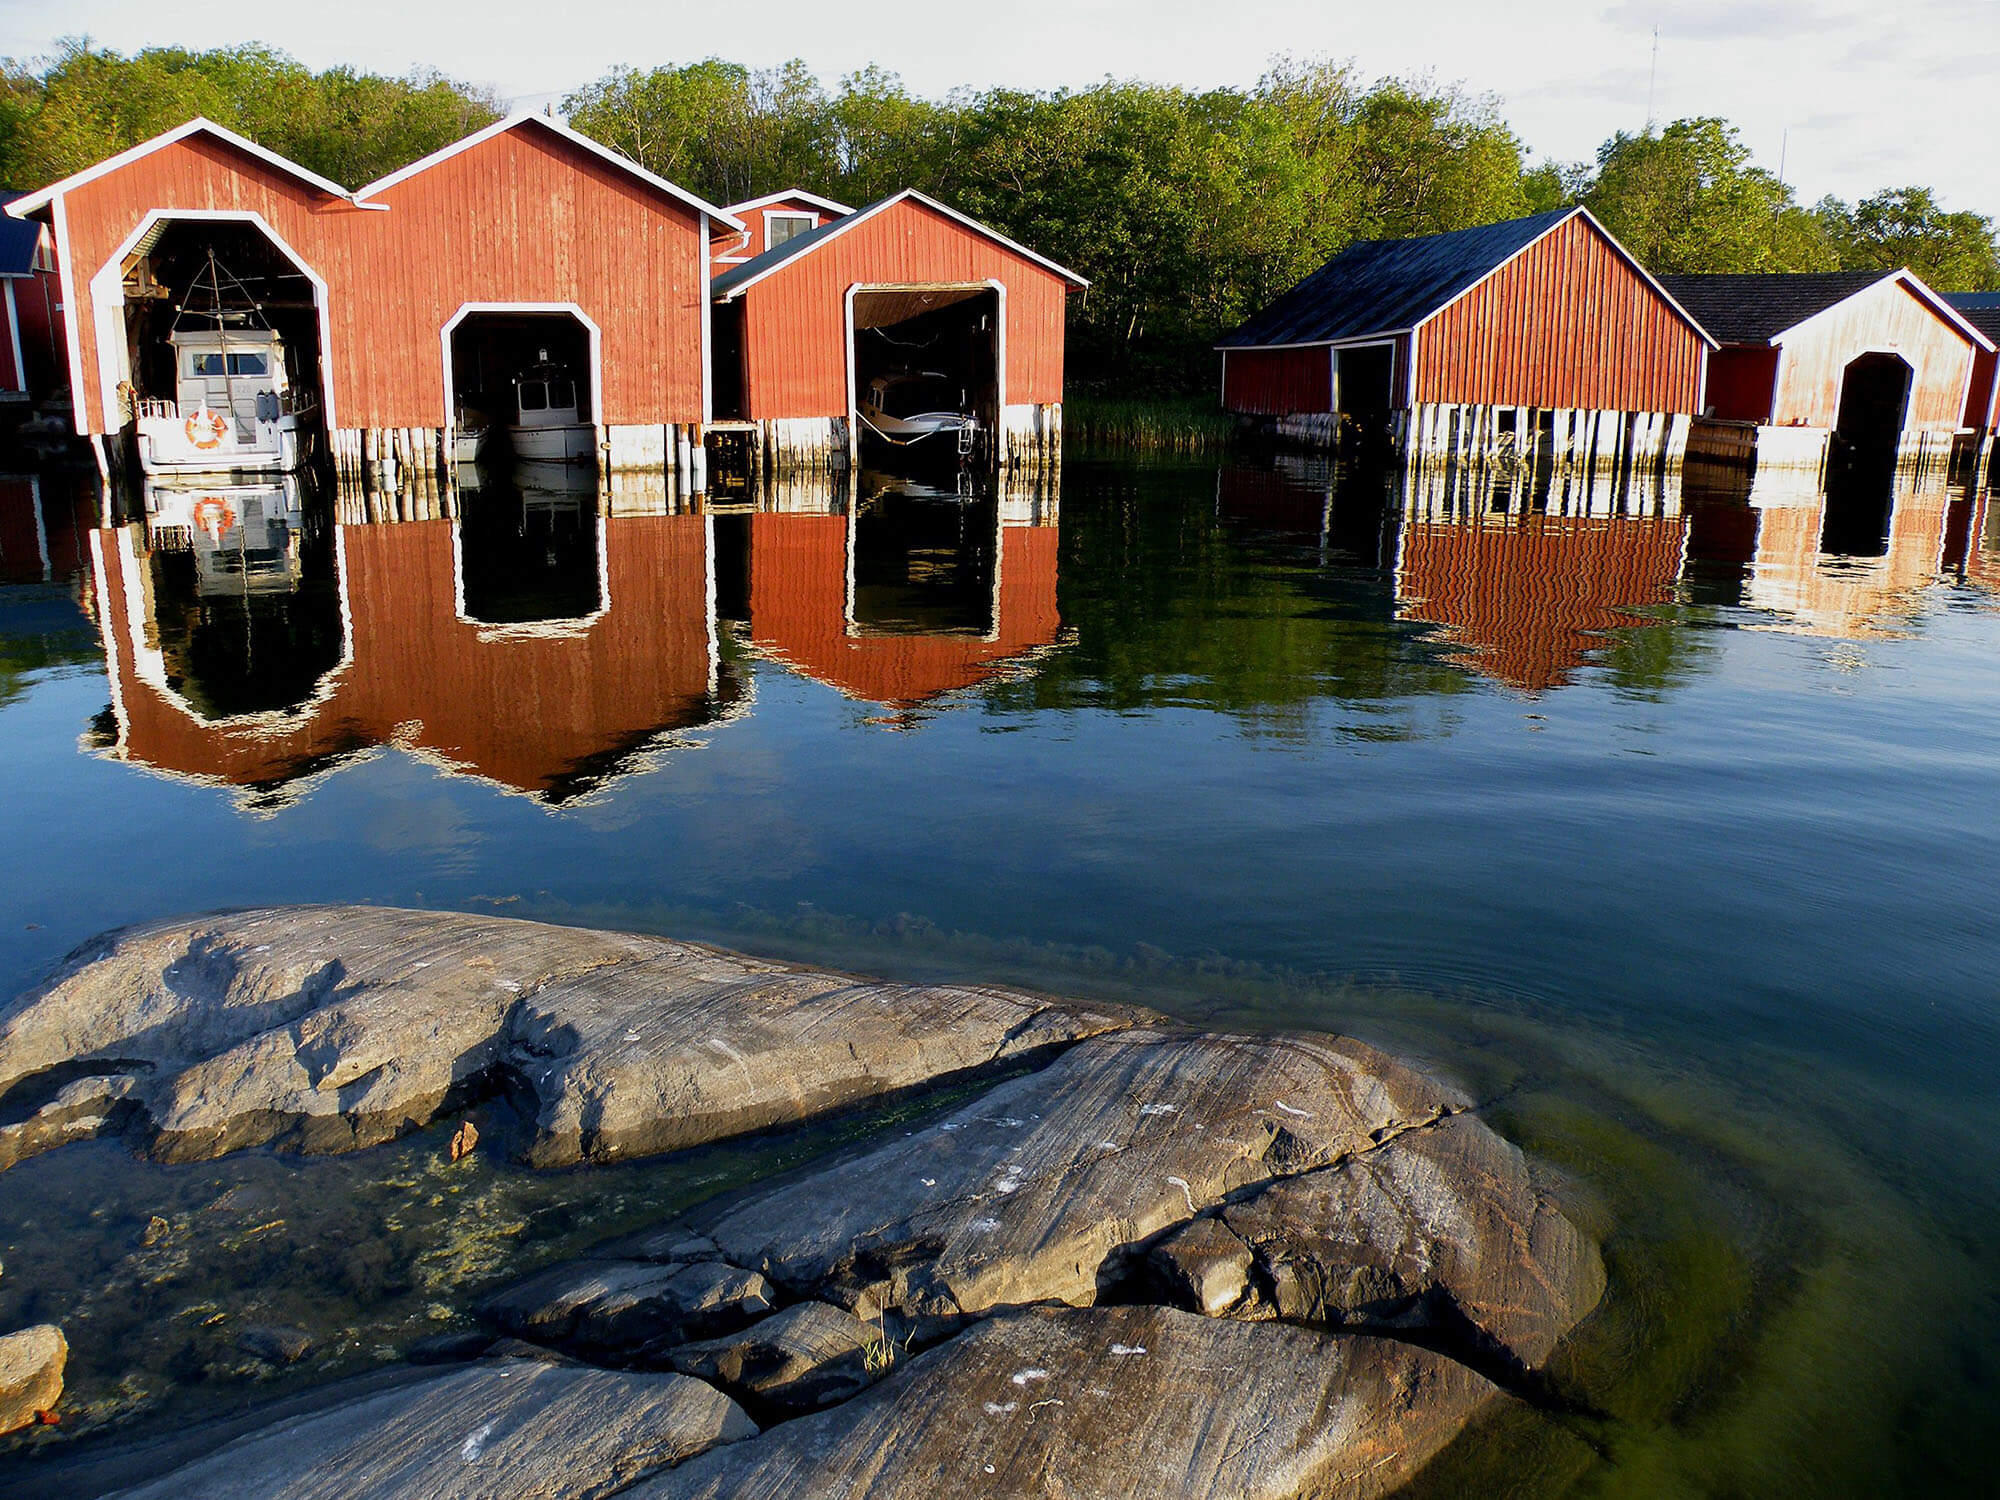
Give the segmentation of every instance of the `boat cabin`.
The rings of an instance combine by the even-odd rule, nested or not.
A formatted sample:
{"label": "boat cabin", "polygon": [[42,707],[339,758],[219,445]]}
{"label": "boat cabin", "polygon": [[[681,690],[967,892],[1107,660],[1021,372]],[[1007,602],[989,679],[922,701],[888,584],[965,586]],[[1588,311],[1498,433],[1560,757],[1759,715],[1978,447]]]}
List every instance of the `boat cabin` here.
{"label": "boat cabin", "polygon": [[516,420],[508,429],[517,458],[574,461],[590,458],[595,452],[595,426],[582,419],[578,386],[566,366],[549,361],[545,349],[536,363],[515,377]]}
{"label": "boat cabin", "polygon": [[281,337],[269,328],[223,326],[210,329],[175,329],[169,336],[174,372],[174,400],[142,398],[137,401],[139,453],[145,473],[293,472],[300,466],[298,427],[301,404],[294,400]]}

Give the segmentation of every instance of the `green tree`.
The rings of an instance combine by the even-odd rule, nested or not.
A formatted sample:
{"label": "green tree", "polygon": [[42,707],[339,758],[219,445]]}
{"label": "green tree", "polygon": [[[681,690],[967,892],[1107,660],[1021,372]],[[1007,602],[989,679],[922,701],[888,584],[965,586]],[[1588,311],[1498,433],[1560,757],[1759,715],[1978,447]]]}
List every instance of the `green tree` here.
{"label": "green tree", "polygon": [[1932,191],[1921,186],[1886,190],[1861,201],[1850,213],[1836,201],[1821,206],[1831,236],[1837,241],[1843,267],[1859,270],[1890,270],[1907,267],[1936,290],[1955,292],[2000,288],[2000,249],[1996,247],[1992,220],[1971,212],[1947,212],[1938,204]]}
{"label": "green tree", "polygon": [[1582,201],[1651,270],[1666,272],[1784,272],[1834,269],[1838,259],[1814,215],[1795,205],[1790,189],[1771,172],[1755,165],[1735,126],[1713,117],[1677,121],[1658,131],[1615,135],[1599,152],[1597,171]]}

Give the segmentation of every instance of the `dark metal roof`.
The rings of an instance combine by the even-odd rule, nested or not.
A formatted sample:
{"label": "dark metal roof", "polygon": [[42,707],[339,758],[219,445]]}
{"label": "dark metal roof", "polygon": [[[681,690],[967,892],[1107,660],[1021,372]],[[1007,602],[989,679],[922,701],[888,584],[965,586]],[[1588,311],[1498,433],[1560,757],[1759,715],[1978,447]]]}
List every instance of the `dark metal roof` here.
{"label": "dark metal roof", "polygon": [[[42,227],[39,222],[14,218],[0,211],[0,276],[25,276],[33,273],[35,253],[39,245]],[[0,207],[22,195],[16,193],[0,193]]]}
{"label": "dark metal roof", "polygon": [[1767,344],[1800,323],[1898,273],[1867,271],[1828,273],[1769,274],[1666,275],[1657,278],[1669,293],[1722,344]]}
{"label": "dark metal roof", "polygon": [[1580,210],[1569,208],[1487,226],[1409,239],[1358,242],[1342,252],[1219,342],[1221,348],[1265,347],[1332,342],[1406,330],[1453,301],[1502,264]]}
{"label": "dark metal roof", "polygon": [[41,238],[41,225],[37,222],[6,218],[0,220],[0,276],[26,276],[33,272],[35,255]]}

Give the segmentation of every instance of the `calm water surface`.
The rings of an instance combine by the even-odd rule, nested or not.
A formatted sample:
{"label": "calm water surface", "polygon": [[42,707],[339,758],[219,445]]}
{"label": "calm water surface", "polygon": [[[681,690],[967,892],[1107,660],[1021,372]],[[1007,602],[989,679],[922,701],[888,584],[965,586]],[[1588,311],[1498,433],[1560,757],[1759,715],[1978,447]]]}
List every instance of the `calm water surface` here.
{"label": "calm water surface", "polygon": [[[1990,1136],[2000,1044],[1994,892],[2000,853],[2000,519],[1964,488],[1905,492],[1887,512],[1843,498],[1641,504],[1616,517],[1545,514],[1501,493],[1446,500],[1284,459],[1173,466],[1071,458],[1058,487],[973,499],[868,478],[855,506],[808,492],[697,515],[599,513],[551,476],[488,480],[459,506],[247,490],[200,514],[187,494],[103,501],[73,477],[0,485],[0,978],[9,994],[93,932],[165,913],[267,901],[364,900],[629,925],[904,976],[971,975],[1147,1001],[1204,1020],[1346,1028],[1432,1058],[1471,1083],[1500,1127],[1565,1169],[1611,1263],[1612,1294],[1558,1361],[1580,1415],[1497,1414],[1465,1437],[1418,1487],[1427,1494],[1986,1494],[2000,1449],[2000,1154]],[[440,1177],[422,1140],[334,1163],[252,1156],[200,1169],[140,1167],[109,1143],[41,1157],[0,1180],[0,1324],[59,1315],[77,1348],[74,1389],[76,1444],[288,1388],[202,1330],[253,1315],[334,1330],[294,1384],[387,1360],[496,1277],[804,1149],[794,1142],[599,1175]],[[138,1243],[155,1212],[176,1225],[178,1251]]]}

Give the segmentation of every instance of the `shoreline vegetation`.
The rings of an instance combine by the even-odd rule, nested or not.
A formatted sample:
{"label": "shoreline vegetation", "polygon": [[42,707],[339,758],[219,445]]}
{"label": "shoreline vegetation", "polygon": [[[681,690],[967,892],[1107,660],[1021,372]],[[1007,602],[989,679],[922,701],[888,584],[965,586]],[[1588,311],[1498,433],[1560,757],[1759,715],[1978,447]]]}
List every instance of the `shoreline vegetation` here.
{"label": "shoreline vegetation", "polygon": [[1084,451],[1125,451],[1150,456],[1199,457],[1226,451],[1240,440],[1240,425],[1219,406],[1213,394],[1198,396],[1161,396],[1150,398],[1118,398],[1095,393],[1072,393],[1063,406],[1064,437],[1073,449]]}
{"label": "shoreline vegetation", "polygon": [[[801,60],[758,71],[720,58],[645,69],[621,65],[558,103],[574,127],[713,202],[725,204],[797,186],[860,205],[910,186],[935,196],[1089,278],[1090,291],[1070,303],[1067,360],[1077,386],[1179,398],[1212,391],[1215,339],[1356,240],[1429,235],[1582,203],[1654,272],[1792,272],[1910,268],[1940,292],[2000,289],[2000,249],[1990,217],[1948,208],[1924,185],[1890,186],[1857,202],[1801,203],[1723,118],[1690,118],[1612,135],[1589,161],[1536,160],[1491,97],[1427,78],[1369,78],[1352,61],[1278,56],[1254,86],[1198,91],[1125,79],[1047,91],[959,89],[940,99],[910,93],[895,74],[870,66],[827,85]],[[30,191],[203,114],[351,188],[385,174],[499,118],[501,98],[429,68],[394,79],[339,66],[319,73],[269,47],[150,48],[128,56],[72,37],[41,58],[0,60],[0,186]],[[1189,407],[1157,433],[1155,412],[1116,412],[1108,400],[1086,415],[1088,428],[1154,452],[1214,441]]]}

